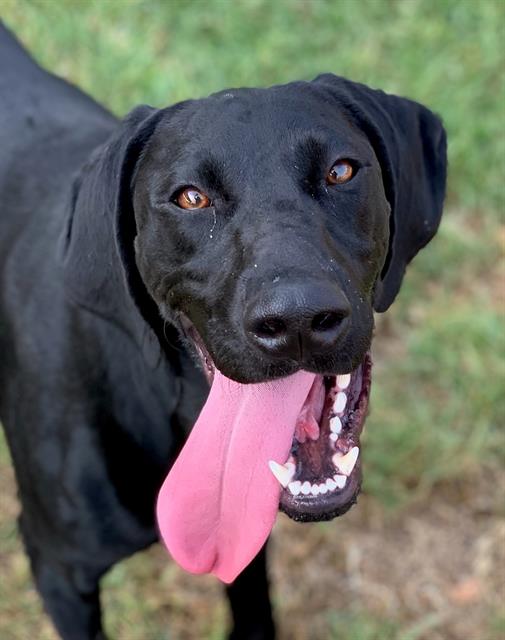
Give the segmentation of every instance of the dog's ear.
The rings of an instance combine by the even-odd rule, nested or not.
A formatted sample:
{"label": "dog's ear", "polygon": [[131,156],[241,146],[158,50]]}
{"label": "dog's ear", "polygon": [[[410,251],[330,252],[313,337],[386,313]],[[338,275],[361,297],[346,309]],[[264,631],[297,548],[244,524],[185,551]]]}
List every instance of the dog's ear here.
{"label": "dog's ear", "polygon": [[382,313],[392,304],[400,288],[407,264],[435,235],[441,218],[445,191],[447,163],[446,154],[446,135],[440,119],[425,107],[408,99],[386,94],[329,74],[325,74],[315,79],[313,85],[323,92],[325,99],[334,102],[367,136],[373,147],[381,168],[386,197],[391,208],[389,248],[374,294],[374,309]]}
{"label": "dog's ear", "polygon": [[167,343],[163,336],[163,324],[157,307],[145,288],[135,263],[134,242],[136,230],[132,199],[132,187],[137,165],[161,118],[175,107],[159,110],[146,106],[140,106],[133,110],[121,123],[108,141],[96,149],[74,180],[70,200],[66,205],[67,224],[61,239],[60,250],[66,291],[74,303],[120,326],[138,341],[151,340],[146,334],[144,319],[163,344]]}

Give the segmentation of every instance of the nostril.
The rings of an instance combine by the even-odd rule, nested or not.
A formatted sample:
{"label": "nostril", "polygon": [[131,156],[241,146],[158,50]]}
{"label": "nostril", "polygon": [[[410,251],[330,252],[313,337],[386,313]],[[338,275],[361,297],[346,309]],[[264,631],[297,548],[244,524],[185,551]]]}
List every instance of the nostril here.
{"label": "nostril", "polygon": [[255,327],[254,332],[258,337],[263,338],[274,338],[279,337],[285,334],[287,330],[286,325],[284,321],[278,318],[272,317],[263,320],[257,323]]}
{"label": "nostril", "polygon": [[342,319],[342,315],[336,312],[324,312],[316,315],[313,319],[311,325],[312,330],[316,332],[320,332],[329,331],[333,329],[338,325],[339,325]]}

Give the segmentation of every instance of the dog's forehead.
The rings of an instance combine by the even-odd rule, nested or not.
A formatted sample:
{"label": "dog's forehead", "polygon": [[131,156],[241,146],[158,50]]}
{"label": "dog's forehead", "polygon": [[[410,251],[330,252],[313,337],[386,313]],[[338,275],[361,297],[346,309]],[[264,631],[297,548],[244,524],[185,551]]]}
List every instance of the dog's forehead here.
{"label": "dog's forehead", "polygon": [[257,149],[285,148],[310,138],[331,142],[344,146],[359,145],[363,137],[345,113],[329,102],[307,82],[301,82],[268,88],[229,89],[199,100],[192,101],[189,106],[181,111],[177,119],[177,132],[183,146],[187,148],[227,149],[232,153],[240,148]]}
{"label": "dog's forehead", "polygon": [[200,106],[204,110],[208,109],[217,115],[222,114],[226,116],[235,116],[239,122],[246,124],[252,120],[261,121],[267,116],[269,120],[286,119],[303,121],[309,116],[314,114],[314,107],[317,102],[323,104],[308,83],[293,83],[286,85],[282,85],[266,88],[244,88],[224,90],[203,99]]}

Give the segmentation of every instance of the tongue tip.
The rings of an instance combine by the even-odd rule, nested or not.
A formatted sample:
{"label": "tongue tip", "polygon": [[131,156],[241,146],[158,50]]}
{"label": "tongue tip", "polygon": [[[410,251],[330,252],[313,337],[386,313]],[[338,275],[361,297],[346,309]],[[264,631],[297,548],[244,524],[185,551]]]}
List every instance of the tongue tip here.
{"label": "tongue tip", "polygon": [[264,528],[253,537],[246,541],[242,540],[237,544],[232,542],[224,545],[217,545],[210,539],[195,548],[191,535],[180,535],[181,531],[178,527],[174,527],[165,519],[159,521],[159,532],[162,543],[173,560],[184,570],[194,575],[211,574],[225,584],[231,584],[242,573],[253,560],[265,543],[273,527],[278,511],[278,507],[271,523],[265,524]]}
{"label": "tongue tip", "polygon": [[235,581],[254,559],[258,554],[266,542],[273,526],[272,524],[261,538],[257,538],[253,544],[250,544],[247,550],[241,549],[235,549],[235,552],[239,551],[239,554],[231,557],[227,554],[221,555],[217,555],[214,566],[208,571],[226,585]]}
{"label": "tongue tip", "polygon": [[224,559],[219,557],[219,553],[209,554],[204,554],[201,556],[188,553],[183,544],[177,544],[177,541],[172,540],[170,535],[164,535],[161,531],[161,538],[166,549],[174,561],[185,571],[194,575],[211,574],[225,584],[231,584],[251,562],[254,556],[240,559],[239,561],[232,561],[228,558]]}
{"label": "tongue tip", "polygon": [[238,576],[239,576],[243,569],[237,570],[231,572],[220,569],[211,571],[212,576],[213,575],[226,585],[233,583]]}
{"label": "tongue tip", "polygon": [[220,541],[199,523],[191,522],[194,509],[180,503],[180,496],[177,490],[178,482],[174,485],[172,476],[167,477],[159,492],[156,509],[159,536],[162,543],[174,561],[184,570],[194,575],[211,574],[227,585],[232,583],[252,561],[264,544],[274,525],[278,512],[280,488],[268,469],[267,476],[272,488],[271,492],[267,491],[263,493],[272,493],[271,510],[260,519],[256,519],[255,526],[239,527],[246,535],[237,532],[231,538],[227,533]]}

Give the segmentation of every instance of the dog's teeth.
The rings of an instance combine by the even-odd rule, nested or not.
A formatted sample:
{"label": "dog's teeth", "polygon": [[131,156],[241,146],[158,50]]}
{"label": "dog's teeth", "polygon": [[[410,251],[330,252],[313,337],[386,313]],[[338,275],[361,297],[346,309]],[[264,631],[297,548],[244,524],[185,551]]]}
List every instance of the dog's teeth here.
{"label": "dog's teeth", "polygon": [[311,483],[307,481],[305,481],[301,486],[301,492],[302,494],[307,495],[311,492]]}
{"label": "dog's teeth", "polygon": [[328,491],[329,490],[327,484],[325,483],[321,483],[319,486],[319,493],[322,494],[326,494]]}
{"label": "dog's teeth", "polygon": [[334,476],[334,480],[337,488],[342,490],[345,486],[347,481],[347,477],[344,475],[335,474]]}
{"label": "dog's teeth", "polygon": [[283,487],[287,487],[291,480],[295,472],[295,465],[291,463],[288,463],[285,465],[280,464],[272,460],[270,460],[268,464],[273,474],[279,482]]}
{"label": "dog's teeth", "polygon": [[340,389],[345,389],[349,386],[351,378],[351,373],[346,373],[348,374],[339,375],[337,376],[336,381],[339,388]]}
{"label": "dog's teeth", "polygon": [[311,491],[312,495],[317,496],[319,493],[319,487],[317,484],[313,484],[311,487]]}
{"label": "dog's teeth", "polygon": [[331,441],[335,443],[338,440],[339,436],[339,435],[335,433],[331,433],[330,436],[329,435]]}
{"label": "dog's teeth", "polygon": [[333,491],[337,486],[336,482],[331,478],[328,478],[326,481],[326,487],[327,487],[329,491]]}
{"label": "dog's teeth", "polygon": [[353,447],[349,452],[344,455],[339,452],[332,457],[332,461],[335,466],[340,472],[346,476],[350,475],[355,465],[359,455],[359,447]]}
{"label": "dog's teeth", "polygon": [[301,482],[299,481],[294,481],[289,484],[288,487],[291,493],[296,496],[300,493],[301,489]]}
{"label": "dog's teeth", "polygon": [[344,410],[346,405],[347,399],[347,395],[343,392],[338,392],[335,398],[333,409],[336,413],[342,413]]}
{"label": "dog's teeth", "polygon": [[337,416],[336,416],[331,419],[329,423],[330,429],[333,434],[340,434],[340,433],[342,429],[342,423],[339,417]]}

